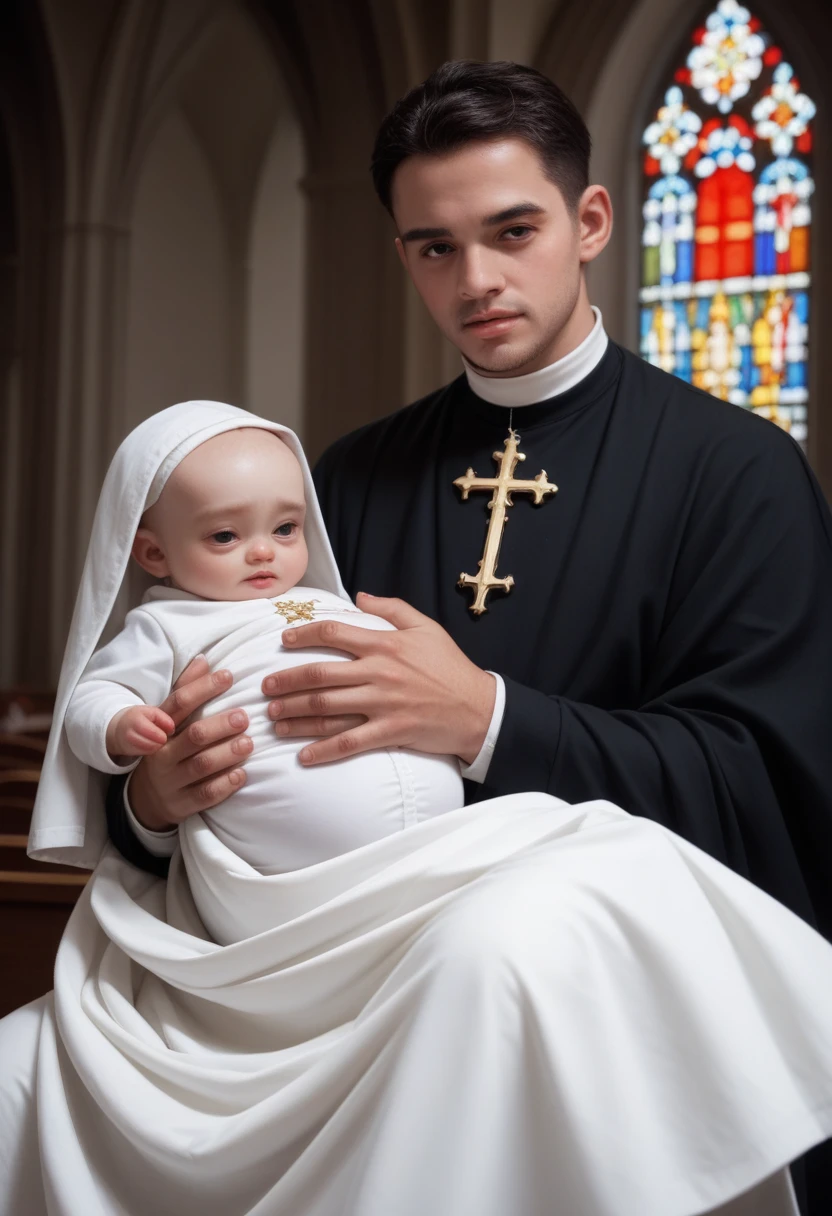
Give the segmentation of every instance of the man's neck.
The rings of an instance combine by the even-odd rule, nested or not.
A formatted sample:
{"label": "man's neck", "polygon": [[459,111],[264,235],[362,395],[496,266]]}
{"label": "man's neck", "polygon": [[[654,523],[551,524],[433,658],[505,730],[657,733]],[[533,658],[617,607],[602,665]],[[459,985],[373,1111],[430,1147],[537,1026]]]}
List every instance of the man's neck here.
{"label": "man's neck", "polygon": [[601,360],[608,346],[608,338],[604,329],[600,311],[593,307],[595,323],[589,335],[577,346],[562,358],[537,371],[513,377],[491,377],[483,375],[463,360],[469,385],[476,395],[489,403],[514,408],[537,403],[562,394],[585,379]]}

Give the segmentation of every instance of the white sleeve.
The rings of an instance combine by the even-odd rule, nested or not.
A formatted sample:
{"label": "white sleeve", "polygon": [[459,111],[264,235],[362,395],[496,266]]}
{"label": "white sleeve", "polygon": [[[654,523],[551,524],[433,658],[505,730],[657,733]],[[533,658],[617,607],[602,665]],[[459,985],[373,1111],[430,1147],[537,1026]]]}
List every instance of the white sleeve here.
{"label": "white sleeve", "polygon": [[496,680],[496,691],[495,702],[492,716],[484,742],[477,756],[470,766],[461,765],[461,773],[462,777],[480,784],[485,782],[490,764],[502,724],[505,711],[506,692],[503,678],[498,673],[489,672]]}
{"label": "white sleeve", "polygon": [[129,802],[129,789],[131,777],[128,777],[123,790],[123,800],[127,821],[135,836],[148,852],[159,857],[172,856],[175,850],[178,837],[178,829],[174,828],[164,831],[157,832],[147,828],[138,821]]}
{"label": "white sleeve", "polygon": [[106,747],[106,730],[113,716],[122,709],[136,705],[159,705],[169,693],[173,678],[174,652],[171,643],[154,617],[140,608],[128,613],[124,629],[108,644],[93,655],[69,702],[64,724],[69,744],[73,752],[82,762],[99,771],[114,774],[128,773],[138,762],[138,758],[127,765],[116,764],[108,755]]}

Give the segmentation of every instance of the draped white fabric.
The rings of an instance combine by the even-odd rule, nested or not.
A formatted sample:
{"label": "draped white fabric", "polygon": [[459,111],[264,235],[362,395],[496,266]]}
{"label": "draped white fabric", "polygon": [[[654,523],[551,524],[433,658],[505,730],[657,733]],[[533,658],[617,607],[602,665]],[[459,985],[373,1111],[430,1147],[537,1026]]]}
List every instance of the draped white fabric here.
{"label": "draped white fabric", "polygon": [[[730,1216],[784,1216],[795,1211],[782,1166],[832,1132],[832,948],[782,906],[671,832],[600,801],[572,807],[545,795],[523,794],[463,808],[304,870],[261,876],[227,849],[197,816],[186,823],[168,885],[106,853],[72,917],[57,957],[54,1000],[0,1022],[0,1068],[19,1079],[0,1094],[0,1158],[8,1153],[2,1216],[183,1216],[620,1216],[693,1216],[727,1203]],[[20,1018],[39,1023],[27,1057]],[[728,1202],[775,1174],[760,1190]]]}
{"label": "draped white fabric", "polygon": [[[63,723],[69,702],[115,608],[127,571],[132,546],[143,512],[157,500],[169,476],[186,455],[208,439],[231,430],[252,427],[277,433],[295,454],[303,473],[306,507],[304,530],[309,556],[307,582],[348,600],[332,553],[306,458],[297,436],[282,425],[255,416],[233,406],[211,401],[191,401],[176,404],[146,419],[125,438],[111,461],[100,495],[63,660],[51,730],[30,829],[28,852],[33,858],[93,869],[107,841],[104,807],[105,780],[82,763],[69,747]],[[127,581],[127,609],[136,607],[151,580],[136,569]]]}

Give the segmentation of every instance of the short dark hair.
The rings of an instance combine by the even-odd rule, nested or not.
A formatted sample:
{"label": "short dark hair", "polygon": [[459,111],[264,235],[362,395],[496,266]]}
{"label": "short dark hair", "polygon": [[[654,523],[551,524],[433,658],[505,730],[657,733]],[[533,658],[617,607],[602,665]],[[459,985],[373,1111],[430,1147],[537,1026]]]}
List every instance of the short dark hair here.
{"label": "short dark hair", "polygon": [[531,68],[508,61],[486,62],[461,60],[446,62],[397,102],[380,126],[370,166],[378,198],[391,214],[392,179],[401,162],[415,155],[440,155],[457,149],[469,142],[504,137],[522,138],[539,153],[546,176],[559,188],[570,210],[574,210],[589,181],[590,136],[585,123],[569,98],[550,79]]}

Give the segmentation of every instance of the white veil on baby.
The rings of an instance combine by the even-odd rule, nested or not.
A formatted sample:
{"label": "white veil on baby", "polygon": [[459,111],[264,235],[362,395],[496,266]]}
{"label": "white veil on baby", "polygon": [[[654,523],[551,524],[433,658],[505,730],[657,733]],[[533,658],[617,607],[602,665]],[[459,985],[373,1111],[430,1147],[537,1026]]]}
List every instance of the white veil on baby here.
{"label": "white veil on baby", "polygon": [[[230,405],[209,401],[192,401],[174,405],[150,417],[127,436],[113,458],[100,495],[61,670],[54,717],[31,825],[28,852],[35,859],[94,868],[107,839],[104,800],[108,776],[92,771],[74,756],[67,743],[64,721],[69,700],[106,627],[127,573],[131,548],[142,514],[157,500],[169,476],[186,455],[208,439],[228,430],[257,427],[279,434],[298,458],[303,472],[307,507],[305,533],[310,558],[305,583],[347,598],[326,533],[308,464],[297,436],[290,429]],[[130,609],[140,603],[140,580],[130,580]]]}

